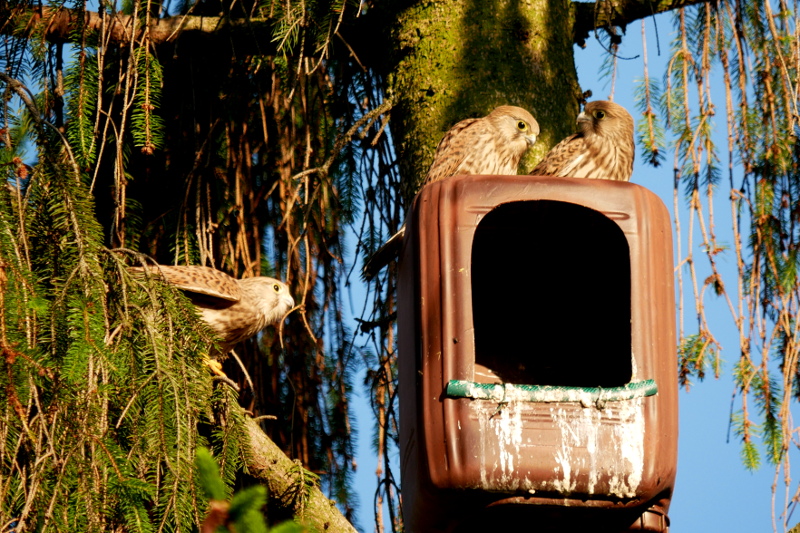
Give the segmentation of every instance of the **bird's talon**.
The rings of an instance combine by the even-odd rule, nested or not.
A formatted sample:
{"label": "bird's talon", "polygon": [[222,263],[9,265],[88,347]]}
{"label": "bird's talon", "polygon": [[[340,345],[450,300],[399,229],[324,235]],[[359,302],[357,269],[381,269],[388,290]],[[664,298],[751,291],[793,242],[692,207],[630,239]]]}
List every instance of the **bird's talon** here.
{"label": "bird's talon", "polygon": [[212,374],[214,374],[218,376],[227,378],[227,376],[222,370],[222,364],[218,361],[214,359],[206,358],[204,360],[204,364],[208,367]]}

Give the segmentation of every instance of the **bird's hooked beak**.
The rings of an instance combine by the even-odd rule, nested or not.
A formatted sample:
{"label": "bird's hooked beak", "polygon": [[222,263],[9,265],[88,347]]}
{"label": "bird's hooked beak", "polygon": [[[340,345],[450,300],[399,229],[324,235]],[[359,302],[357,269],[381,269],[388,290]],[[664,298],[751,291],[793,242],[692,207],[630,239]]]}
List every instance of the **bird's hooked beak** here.
{"label": "bird's hooked beak", "polygon": [[582,112],[578,115],[576,123],[580,124],[582,122],[591,122],[591,117],[584,112]]}
{"label": "bird's hooked beak", "polygon": [[291,295],[287,294],[286,294],[281,297],[282,302],[286,304],[287,306],[287,311],[295,307],[295,302]]}
{"label": "bird's hooked beak", "polygon": [[528,147],[532,147],[535,143],[537,139],[537,134],[532,134],[524,136],[527,143]]}

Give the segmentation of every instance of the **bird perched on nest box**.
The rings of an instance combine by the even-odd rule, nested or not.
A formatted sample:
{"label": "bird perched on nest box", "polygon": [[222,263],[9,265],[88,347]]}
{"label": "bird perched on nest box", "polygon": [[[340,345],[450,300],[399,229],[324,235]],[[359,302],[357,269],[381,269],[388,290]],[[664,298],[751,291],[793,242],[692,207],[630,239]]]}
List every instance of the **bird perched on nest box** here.
{"label": "bird perched on nest box", "polygon": [[452,127],[442,139],[437,147],[433,162],[423,182],[423,186],[454,175],[488,174],[507,175],[516,174],[519,163],[526,150],[535,143],[540,131],[538,123],[528,111],[519,107],[511,106],[499,106],[485,117],[462,120]]}
{"label": "bird perched on nest box", "polygon": [[566,138],[549,151],[544,158],[529,174],[536,176],[554,176],[629,181],[632,173],[635,153],[634,136],[634,122],[632,117],[624,107],[609,101],[594,101],[586,104],[584,111],[577,117],[578,132]]}
{"label": "bird perched on nest box", "polygon": [[[438,144],[432,164],[423,182],[423,186],[454,175],[494,174],[499,175],[516,175],[519,163],[526,150],[535,143],[540,131],[538,123],[527,110],[514,106],[499,106],[483,118],[471,118],[460,121],[449,130]],[[399,254],[405,231],[405,225],[385,243],[368,261],[363,270],[365,279],[369,281],[386,265]]]}

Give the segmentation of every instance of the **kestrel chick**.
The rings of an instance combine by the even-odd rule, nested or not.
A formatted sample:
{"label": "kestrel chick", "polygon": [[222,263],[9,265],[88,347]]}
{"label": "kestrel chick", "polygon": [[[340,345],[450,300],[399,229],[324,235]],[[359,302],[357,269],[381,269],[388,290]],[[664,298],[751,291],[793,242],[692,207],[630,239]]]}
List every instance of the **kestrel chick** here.
{"label": "kestrel chick", "polygon": [[502,106],[495,108],[487,117],[462,120],[452,127],[438,144],[432,164],[423,183],[425,185],[451,176],[465,174],[484,174],[515,175],[520,160],[528,148],[534,144],[540,132],[539,125],[530,113],[521,108],[513,106]]}
{"label": "kestrel chick", "polygon": [[[146,269],[160,275],[164,280],[185,292],[200,313],[202,318],[220,338],[219,349],[222,354],[229,352],[238,343],[252,337],[267,326],[278,322],[295,304],[286,284],[273,278],[260,276],[241,279],[236,279],[216,269],[200,266],[173,266],[157,265]],[[142,272],[143,268],[134,266],[133,271]]]}
{"label": "kestrel chick", "polygon": [[[423,182],[423,186],[455,175],[516,175],[519,163],[526,150],[535,143],[540,131],[538,123],[527,110],[514,106],[499,106],[483,118],[473,118],[460,121],[449,130],[438,144],[432,164]],[[403,241],[405,225],[385,243],[368,261],[363,270],[365,279],[369,281],[386,265],[398,255]]]}
{"label": "kestrel chick", "polygon": [[549,151],[543,160],[531,171],[531,175],[571,177],[625,181],[629,181],[632,173],[635,152],[634,141],[634,122],[632,117],[624,107],[609,101],[594,101],[586,104],[585,110],[579,114],[577,121],[579,132],[567,137]]}

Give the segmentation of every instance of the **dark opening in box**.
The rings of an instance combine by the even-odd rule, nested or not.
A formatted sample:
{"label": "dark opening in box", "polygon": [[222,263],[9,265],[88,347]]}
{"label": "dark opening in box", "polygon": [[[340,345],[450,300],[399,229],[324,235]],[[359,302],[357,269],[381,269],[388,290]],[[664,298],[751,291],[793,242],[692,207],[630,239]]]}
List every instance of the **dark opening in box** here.
{"label": "dark opening in box", "polygon": [[476,349],[475,381],[583,387],[611,387],[627,384],[632,378],[631,335],[630,254],[627,239],[618,225],[600,212],[572,203],[544,200],[512,202],[500,205],[486,215],[476,229],[472,250],[472,302]]}

